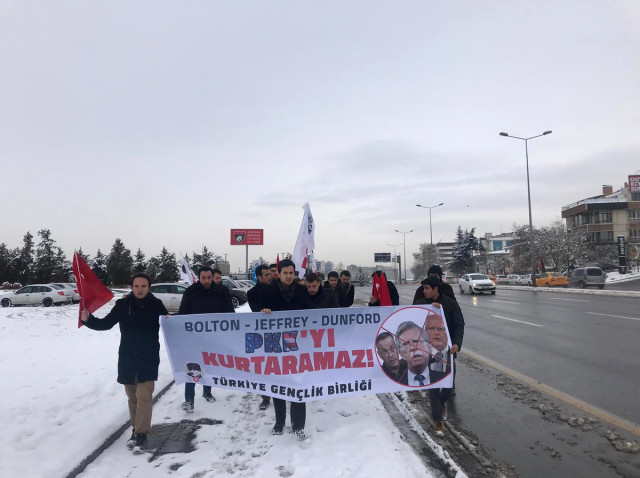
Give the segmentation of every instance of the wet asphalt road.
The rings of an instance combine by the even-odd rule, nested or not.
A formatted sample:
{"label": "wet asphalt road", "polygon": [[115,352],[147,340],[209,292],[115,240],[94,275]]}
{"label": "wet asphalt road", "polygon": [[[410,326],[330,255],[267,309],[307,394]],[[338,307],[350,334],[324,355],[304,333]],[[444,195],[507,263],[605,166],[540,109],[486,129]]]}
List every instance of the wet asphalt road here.
{"label": "wet asphalt road", "polygon": [[[618,429],[599,415],[590,413],[589,405],[638,425],[640,419],[640,298],[632,298],[510,290],[498,290],[496,295],[460,295],[458,289],[454,289],[465,317],[466,326],[463,348],[476,353],[481,359],[460,354],[457,394],[451,403],[451,424],[471,440],[477,442],[488,458],[504,464],[502,472],[505,476],[640,476],[640,460],[637,443],[639,437],[632,432]],[[478,467],[452,443],[451,451],[466,467],[470,476],[492,476]],[[402,304],[410,304],[417,285],[398,286]],[[536,388],[537,383],[545,384],[570,396],[562,401]],[[504,374],[485,364],[485,358],[514,371],[516,378]],[[370,288],[358,288],[356,297],[367,299]],[[572,397],[587,404],[587,411],[578,409]],[[516,377],[518,373],[532,380],[528,384]]]}

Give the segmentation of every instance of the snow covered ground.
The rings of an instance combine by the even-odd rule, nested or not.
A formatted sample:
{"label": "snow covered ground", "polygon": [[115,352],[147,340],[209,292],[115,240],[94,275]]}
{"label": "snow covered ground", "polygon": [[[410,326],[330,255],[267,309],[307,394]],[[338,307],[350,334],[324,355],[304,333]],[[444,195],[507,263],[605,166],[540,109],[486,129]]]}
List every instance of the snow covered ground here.
{"label": "snow covered ground", "polygon": [[[307,405],[307,429],[311,438],[304,442],[295,441],[291,435],[273,436],[269,433],[274,421],[272,406],[265,411],[258,411],[259,396],[214,389],[216,403],[207,403],[197,395],[195,413],[187,416],[179,409],[183,398],[183,386],[173,386],[154,407],[153,424],[176,423],[185,418],[194,420],[207,418],[223,420],[223,425],[205,425],[197,432],[195,452],[162,455],[149,464],[149,454],[135,456],[125,447],[128,431],[80,475],[86,477],[156,477],[160,476],[211,477],[227,474],[239,477],[265,477],[312,476],[353,477],[392,476],[402,470],[402,476],[431,477],[431,473],[403,440],[375,395],[369,396],[314,402]],[[120,335],[117,327],[105,333],[77,327],[78,306],[0,308],[0,368],[2,372],[1,419],[4,426],[0,439],[0,477],[64,477],[128,419],[124,387],[116,383],[117,352]],[[161,363],[156,393],[171,382],[172,378],[162,338]],[[101,318],[113,305],[113,301],[95,314]]]}
{"label": "snow covered ground", "polygon": [[606,282],[607,284],[616,283],[620,283],[640,279],[640,271],[633,272],[625,274],[621,274],[616,271],[612,271],[607,273]]}

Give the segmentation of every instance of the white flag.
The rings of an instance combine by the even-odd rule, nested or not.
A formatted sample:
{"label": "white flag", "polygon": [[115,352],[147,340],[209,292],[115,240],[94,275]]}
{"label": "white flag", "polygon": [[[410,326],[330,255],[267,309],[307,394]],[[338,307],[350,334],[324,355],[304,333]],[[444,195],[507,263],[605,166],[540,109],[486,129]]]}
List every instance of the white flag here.
{"label": "white flag", "polygon": [[180,271],[181,281],[191,284],[195,283],[198,279],[197,277],[189,265],[185,258],[181,258],[181,264]]}
{"label": "white flag", "polygon": [[[309,203],[305,203],[303,207],[304,211],[304,215],[298,237],[292,255],[292,260],[295,265],[296,271],[299,271],[299,276],[302,277],[307,266],[307,256],[310,255],[313,257],[313,251],[315,247],[315,239],[314,241],[315,227],[313,217],[310,210]],[[315,273],[316,269],[316,265],[315,260],[312,260],[311,264],[311,268]]]}

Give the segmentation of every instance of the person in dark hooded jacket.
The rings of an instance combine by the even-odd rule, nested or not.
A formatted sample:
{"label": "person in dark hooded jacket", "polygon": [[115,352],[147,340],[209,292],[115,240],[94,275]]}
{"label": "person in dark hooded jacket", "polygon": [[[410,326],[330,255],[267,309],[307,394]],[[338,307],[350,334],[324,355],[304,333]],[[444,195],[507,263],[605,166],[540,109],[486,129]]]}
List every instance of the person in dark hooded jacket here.
{"label": "person in dark hooded jacket", "polygon": [[125,386],[133,432],[126,445],[136,453],[142,453],[142,448],[147,442],[147,437],[151,430],[152,398],[155,382],[158,378],[159,356],[159,317],[169,314],[161,301],[150,293],[151,279],[144,273],[133,274],[131,282],[132,293],[117,301],[115,305],[103,319],[98,319],[84,310],[81,315],[81,320],[87,328],[100,331],[111,329],[114,325],[119,324],[121,336],[119,350],[117,381]]}
{"label": "person in dark hooded jacket", "polygon": [[[442,281],[443,272],[441,267],[437,265],[432,265],[428,270],[427,274],[427,278],[432,277],[437,278],[441,283],[439,289],[441,294],[448,297],[453,300],[457,302],[453,289],[450,284]],[[413,303],[414,305],[420,300],[424,299],[424,285],[427,283],[425,278],[421,283],[420,287],[415,291]]]}

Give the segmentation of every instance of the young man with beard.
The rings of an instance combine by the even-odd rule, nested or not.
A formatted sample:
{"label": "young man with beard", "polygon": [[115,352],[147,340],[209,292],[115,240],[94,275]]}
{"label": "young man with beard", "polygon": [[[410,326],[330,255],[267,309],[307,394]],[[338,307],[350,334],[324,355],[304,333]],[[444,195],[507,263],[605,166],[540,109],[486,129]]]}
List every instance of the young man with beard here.
{"label": "young man with beard", "polygon": [[[295,273],[295,264],[289,259],[281,260],[278,266],[279,279],[275,280],[262,291],[260,301],[263,308],[262,312],[269,314],[273,311],[302,310],[311,308],[306,287],[294,283]],[[291,423],[293,432],[299,440],[303,440],[307,437],[304,430],[306,419],[306,404],[302,402],[291,402],[290,407]],[[286,417],[286,401],[278,398],[273,398],[276,422],[272,430],[273,435],[282,435]]]}
{"label": "young man with beard", "polygon": [[[255,274],[258,281],[256,285],[247,292],[248,302],[252,312],[259,312],[263,308],[260,303],[260,297],[263,290],[271,284],[272,280],[272,273],[269,266],[261,265],[256,268]],[[266,395],[262,395],[262,401],[259,406],[259,410],[266,410],[270,403],[270,397]]]}
{"label": "young man with beard", "polygon": [[131,422],[133,429],[131,437],[127,442],[127,446],[137,454],[142,453],[142,448],[146,445],[151,429],[151,423],[154,386],[158,377],[159,355],[159,316],[169,314],[162,302],[150,293],[151,279],[144,273],[133,274],[131,282],[132,293],[117,301],[112,310],[101,320],[83,310],[80,320],[89,328],[95,330],[108,330],[118,323],[121,335],[119,351],[117,381],[125,386]]}
{"label": "young man with beard", "polygon": [[[178,315],[235,312],[228,289],[221,283],[222,277],[220,270],[204,266],[199,270],[197,282],[188,287],[184,294],[179,308]],[[190,413],[194,411],[195,387],[195,383],[185,383],[185,401],[181,404],[181,409]],[[216,401],[211,392],[211,386],[204,385],[203,388],[203,397],[210,403]]]}
{"label": "young man with beard", "polygon": [[334,308],[339,308],[338,300],[335,295],[330,289],[322,287],[322,282],[319,276],[314,273],[310,273],[305,277],[305,281],[309,297],[310,304],[312,309]]}
{"label": "young man with beard", "polygon": [[339,285],[343,290],[345,294],[346,298],[346,307],[351,307],[354,302],[355,290],[353,286],[350,282],[351,273],[347,270],[343,270],[340,274],[340,280]]}

